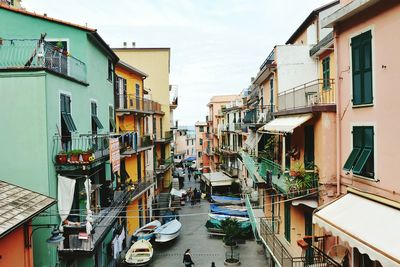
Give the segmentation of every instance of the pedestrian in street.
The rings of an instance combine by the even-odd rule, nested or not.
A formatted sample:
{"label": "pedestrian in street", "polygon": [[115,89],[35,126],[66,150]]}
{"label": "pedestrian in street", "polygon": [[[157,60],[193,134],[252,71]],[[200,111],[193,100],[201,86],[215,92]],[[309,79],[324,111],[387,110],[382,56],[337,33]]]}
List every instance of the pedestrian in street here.
{"label": "pedestrian in street", "polygon": [[191,206],[195,206],[194,205],[196,202],[197,195],[198,193],[197,188],[195,188],[192,194],[191,202]]}
{"label": "pedestrian in street", "polygon": [[211,267],[216,267],[215,264],[215,262],[212,262],[211,265]]}
{"label": "pedestrian in street", "polygon": [[186,267],[190,267],[195,264],[194,263],[192,260],[190,252],[190,249],[187,249],[184,254],[183,260],[183,264],[184,263]]}

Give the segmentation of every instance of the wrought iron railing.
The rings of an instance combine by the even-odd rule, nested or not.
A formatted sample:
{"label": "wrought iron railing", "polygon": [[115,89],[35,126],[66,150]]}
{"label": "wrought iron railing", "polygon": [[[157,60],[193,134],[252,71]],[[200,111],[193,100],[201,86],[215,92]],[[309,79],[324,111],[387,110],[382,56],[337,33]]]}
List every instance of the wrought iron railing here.
{"label": "wrought iron railing", "polygon": [[280,227],[273,222],[277,220],[272,220],[268,218],[261,218],[260,223],[260,233],[261,237],[266,244],[270,253],[272,253],[275,260],[278,261],[279,265],[283,267],[302,267],[309,266],[324,267],[328,266],[333,267],[340,267],[341,265],[336,262],[322,251],[310,244],[309,245],[307,255],[304,250],[301,256],[292,255],[281,242],[277,236],[277,230]]}
{"label": "wrought iron railing", "polygon": [[37,39],[2,39],[0,46],[0,69],[40,69],[42,68],[73,78],[78,81],[86,83],[87,81],[86,64],[71,55],[68,51],[56,46],[52,46],[50,43]]}
{"label": "wrought iron railing", "polygon": [[162,112],[161,108],[161,104],[155,101],[136,96],[137,95],[129,94],[118,94],[115,96],[116,108],[117,109],[121,109],[132,110],[140,112]]}
{"label": "wrought iron railing", "polygon": [[228,174],[229,176],[233,177],[237,177],[239,172],[239,169],[236,167],[229,166],[226,164],[220,164],[219,166],[221,170],[222,170]]}
{"label": "wrought iron railing", "polygon": [[169,168],[173,163],[173,156],[171,156],[167,158],[158,158],[156,162],[156,170],[161,171],[163,171]]}
{"label": "wrought iron railing", "polygon": [[268,122],[273,119],[272,115],[274,111],[274,106],[272,105],[265,105],[263,106],[259,106],[250,110],[246,111],[245,115],[243,119],[243,123],[248,124],[264,124]]}
{"label": "wrought iron railing", "polygon": [[278,94],[278,111],[282,111],[309,107],[319,105],[335,104],[335,96],[334,79],[325,80],[321,79],[318,79],[304,84],[285,91]]}
{"label": "wrought iron railing", "polygon": [[139,148],[149,147],[153,145],[153,143],[151,139],[150,135],[145,135],[140,137],[140,141],[138,145],[138,149]]}

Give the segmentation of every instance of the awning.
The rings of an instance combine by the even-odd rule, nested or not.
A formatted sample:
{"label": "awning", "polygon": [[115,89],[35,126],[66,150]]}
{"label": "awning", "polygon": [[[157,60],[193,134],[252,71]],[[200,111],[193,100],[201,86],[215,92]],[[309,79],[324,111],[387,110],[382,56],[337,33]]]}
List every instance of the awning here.
{"label": "awning", "polygon": [[352,247],[356,247],[362,254],[366,253],[373,260],[377,260],[384,266],[400,266],[400,252],[399,247],[400,233],[399,229],[400,221],[400,210],[390,206],[385,205],[371,199],[356,194],[349,193],[326,206],[314,214],[313,218],[313,222],[345,241]]}
{"label": "awning", "polygon": [[274,133],[293,133],[294,129],[298,127],[307,121],[312,118],[312,114],[302,114],[304,115],[289,116],[279,117],[271,121],[262,127],[260,130],[263,131]]}
{"label": "awning", "polygon": [[209,185],[211,184],[212,187],[225,186],[230,186],[234,180],[235,181],[237,180],[230,177],[221,172],[213,172],[211,173],[203,173],[202,177],[201,178],[203,181]]}
{"label": "awning", "polygon": [[299,199],[298,200],[294,200],[291,202],[293,206],[304,205],[314,209],[318,207],[318,202],[315,200]]}

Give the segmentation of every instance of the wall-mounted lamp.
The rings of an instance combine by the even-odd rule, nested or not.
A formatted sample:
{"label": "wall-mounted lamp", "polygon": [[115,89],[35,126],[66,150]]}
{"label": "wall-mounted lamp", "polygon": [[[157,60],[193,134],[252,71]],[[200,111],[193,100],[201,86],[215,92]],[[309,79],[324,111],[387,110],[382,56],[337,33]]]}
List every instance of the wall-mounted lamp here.
{"label": "wall-mounted lamp", "polygon": [[[54,227],[50,237],[45,241],[49,244],[56,245],[56,246],[63,242],[65,238],[61,235],[60,231],[57,228],[58,224],[45,224],[41,225],[25,225],[25,247],[32,247],[32,237],[34,232],[39,229],[49,228]],[[29,227],[37,227],[32,230],[32,231],[29,236],[28,226]]]}

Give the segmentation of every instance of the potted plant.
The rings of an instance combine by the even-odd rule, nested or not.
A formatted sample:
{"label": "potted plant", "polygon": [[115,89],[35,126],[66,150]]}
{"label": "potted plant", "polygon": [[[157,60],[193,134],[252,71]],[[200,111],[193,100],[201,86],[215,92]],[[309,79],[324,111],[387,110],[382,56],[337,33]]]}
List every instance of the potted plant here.
{"label": "potted plant", "polygon": [[72,162],[79,162],[79,158],[83,151],[79,149],[75,149],[77,150],[71,150],[69,153],[71,163]]}
{"label": "potted plant", "polygon": [[90,158],[92,155],[94,151],[93,148],[90,148],[85,151],[83,151],[81,155],[82,155],[82,162],[86,163],[90,162]]}
{"label": "potted plant", "polygon": [[240,237],[241,235],[241,231],[239,223],[237,220],[228,218],[230,219],[223,220],[221,223],[222,229],[224,234],[223,241],[225,245],[230,247],[230,252],[226,254],[226,258],[224,264],[230,266],[240,265],[239,255],[238,253],[234,253],[234,249],[237,245],[237,243],[236,239]]}
{"label": "potted plant", "polygon": [[63,150],[61,150],[56,156],[56,162],[59,164],[63,164],[67,163],[67,153]]}

